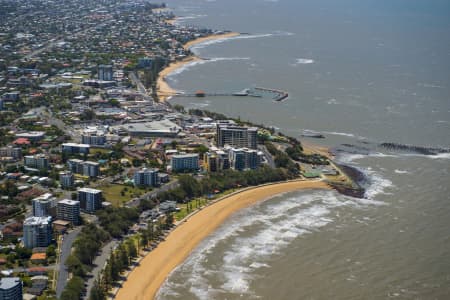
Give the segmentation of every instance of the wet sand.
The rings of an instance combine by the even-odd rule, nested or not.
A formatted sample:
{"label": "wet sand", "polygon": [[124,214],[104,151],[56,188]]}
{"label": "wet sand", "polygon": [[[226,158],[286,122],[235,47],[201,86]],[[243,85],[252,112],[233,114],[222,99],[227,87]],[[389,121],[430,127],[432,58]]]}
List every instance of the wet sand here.
{"label": "wet sand", "polygon": [[234,213],[242,209],[281,193],[304,189],[331,189],[328,185],[321,181],[299,181],[293,181],[266,185],[257,187],[249,188],[243,190],[224,197],[218,200],[214,203],[198,211],[189,217],[185,222],[181,222],[168,236],[165,241],[161,243],[142,260],[139,266],[130,273],[127,280],[117,294],[115,299],[124,300],[153,299],[169,274],[180,264],[184,261],[200,242],[216,229],[227,219]]}
{"label": "wet sand", "polygon": [[[189,56],[182,60],[172,63],[160,72],[157,81],[157,93],[159,101],[162,102],[166,100],[170,97],[175,95],[179,92],[171,87],[169,85],[165,79],[168,75],[187,64],[196,61],[201,60],[201,58],[194,56]],[[195,45],[203,43],[207,41],[214,40],[225,39],[239,35],[240,34],[235,32],[227,33],[202,37],[191,41],[182,46],[187,50]]]}

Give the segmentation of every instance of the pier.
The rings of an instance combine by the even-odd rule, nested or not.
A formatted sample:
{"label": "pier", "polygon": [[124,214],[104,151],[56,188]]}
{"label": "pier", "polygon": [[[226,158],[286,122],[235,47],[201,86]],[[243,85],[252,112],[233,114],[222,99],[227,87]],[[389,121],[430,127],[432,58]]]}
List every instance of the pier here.
{"label": "pier", "polygon": [[281,101],[287,98],[290,95],[286,92],[281,90],[261,87],[257,87],[253,88],[247,88],[241,91],[237,92],[206,92],[202,90],[198,90],[194,93],[178,94],[175,96],[190,97],[232,97],[251,97],[262,98],[266,94],[271,94],[271,98],[276,101]]}
{"label": "pier", "polygon": [[271,93],[275,95],[273,99],[276,101],[281,101],[287,98],[290,95],[286,92],[281,90],[269,88],[260,87],[256,87],[255,90],[258,91],[266,92]]}

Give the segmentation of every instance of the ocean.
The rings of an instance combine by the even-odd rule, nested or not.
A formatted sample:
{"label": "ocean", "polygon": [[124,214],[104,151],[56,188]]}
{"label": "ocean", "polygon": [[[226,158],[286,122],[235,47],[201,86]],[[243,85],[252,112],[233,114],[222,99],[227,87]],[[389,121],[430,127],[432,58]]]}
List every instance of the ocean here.
{"label": "ocean", "polygon": [[[234,215],[198,247],[170,276],[159,292],[159,299],[450,299],[450,155],[446,150],[450,146],[450,2],[446,0],[324,0],[320,1],[286,0],[167,0],[167,5],[180,17],[177,24],[241,32],[241,36],[197,45],[191,50],[206,60],[189,64],[170,75],[167,80],[171,86],[188,94],[199,89],[212,93],[228,93],[259,86],[288,91],[289,98],[279,103],[267,97],[214,97],[196,98],[177,96],[170,101],[191,108],[202,108],[273,127],[282,132],[333,149],[338,162],[353,166],[365,174],[365,199],[352,198],[332,191],[301,191],[279,195]],[[321,132],[326,139],[301,138],[304,129]],[[395,143],[395,147],[387,147],[381,143]]]}

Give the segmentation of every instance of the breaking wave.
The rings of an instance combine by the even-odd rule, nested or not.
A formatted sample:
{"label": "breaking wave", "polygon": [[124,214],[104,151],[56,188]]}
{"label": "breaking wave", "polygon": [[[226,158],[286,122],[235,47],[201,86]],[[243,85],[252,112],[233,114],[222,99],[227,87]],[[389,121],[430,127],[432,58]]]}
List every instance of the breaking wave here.
{"label": "breaking wave", "polygon": [[201,65],[209,63],[224,61],[232,61],[247,60],[251,59],[248,57],[218,57],[214,58],[207,58],[193,61],[185,64],[179,68],[176,69],[165,77],[169,78],[180,74],[188,70],[197,65]]}
{"label": "breaking wave", "polygon": [[232,294],[248,299],[259,298],[251,288],[251,284],[257,277],[254,270],[270,267],[270,258],[279,254],[301,235],[312,234],[339,218],[339,213],[335,211],[340,207],[365,208],[376,205],[384,205],[383,202],[366,199],[357,199],[340,195],[333,191],[312,191],[310,192],[291,195],[277,196],[270,200],[239,212],[226,222],[197,248],[182,265],[175,269],[163,285],[158,294],[158,299],[169,298],[173,295],[185,294],[187,290],[198,299],[212,299],[225,298]]}
{"label": "breaking wave", "polygon": [[315,61],[312,59],[302,58],[298,58],[297,60],[296,58],[296,63],[293,65],[308,64],[313,64]]}
{"label": "breaking wave", "polygon": [[235,40],[256,39],[269,37],[276,36],[290,36],[294,34],[290,32],[281,31],[277,31],[272,33],[250,34],[242,34],[234,36],[226,37],[218,39],[207,40],[203,42],[194,45],[189,49],[195,53],[195,50],[202,49],[211,45],[223,43],[229,41]]}

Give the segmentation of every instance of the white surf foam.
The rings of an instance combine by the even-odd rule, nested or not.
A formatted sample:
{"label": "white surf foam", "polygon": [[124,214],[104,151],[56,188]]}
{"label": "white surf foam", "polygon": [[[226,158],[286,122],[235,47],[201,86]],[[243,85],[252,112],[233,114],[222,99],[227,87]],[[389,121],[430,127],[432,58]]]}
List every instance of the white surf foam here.
{"label": "white surf foam", "polygon": [[404,153],[406,154],[402,154],[399,156],[406,157],[416,157],[434,159],[450,159],[450,153],[441,153],[433,155],[428,155],[413,153]]}
{"label": "white surf foam", "polygon": [[233,61],[248,60],[251,58],[247,57],[216,57],[214,58],[207,58],[193,61],[185,64],[179,68],[175,69],[173,72],[169,73],[166,77],[168,78],[173,77],[182,73],[190,69],[195,66],[204,64],[217,62],[224,61]]}
{"label": "white surf foam", "polygon": [[178,17],[175,19],[175,23],[181,23],[190,20],[202,18],[207,17],[207,15],[201,14],[192,14],[194,15],[182,16]]}
{"label": "white surf foam", "polygon": [[392,182],[392,181],[388,179],[383,177],[379,174],[372,170],[366,169],[367,170],[363,170],[363,171],[367,176],[370,182],[370,184],[366,189],[365,194],[365,198],[371,199],[371,200],[375,199],[375,196],[380,194],[384,194],[388,195],[392,193],[385,191],[389,188],[395,187],[394,186]]}
{"label": "white surf foam", "polygon": [[242,34],[235,36],[226,37],[218,39],[207,40],[203,42],[194,45],[190,47],[190,51],[191,49],[195,54],[195,50],[202,49],[211,45],[218,44],[230,41],[237,40],[256,39],[269,37],[276,36],[287,36],[294,35],[294,33],[283,31],[276,31],[272,33],[250,34]]}
{"label": "white surf foam", "polygon": [[295,66],[296,65],[309,64],[313,64],[315,61],[313,59],[303,58],[299,58],[297,59],[296,60]]}
{"label": "white surf foam", "polygon": [[[353,133],[340,132],[332,131],[324,131],[322,132],[326,134],[333,135],[342,136],[355,138],[359,140],[368,140],[368,138],[363,136],[358,135]],[[339,102],[338,102],[334,104],[339,104]],[[329,100],[332,101],[333,99]],[[330,104],[329,102],[328,104]]]}
{"label": "white surf foam", "polygon": [[359,160],[367,157],[367,155],[359,154],[347,154],[347,153],[344,155],[339,155],[337,159],[337,161],[341,163],[348,164],[354,162],[355,160]]}
{"label": "white surf foam", "polygon": [[410,174],[410,172],[405,170],[396,169],[393,171],[397,174]]}
{"label": "white surf foam", "polygon": [[324,133],[332,135],[344,136],[351,137],[356,137],[355,134],[342,132],[326,131],[324,131]]}
{"label": "white surf foam", "polygon": [[427,156],[433,159],[450,159],[450,153],[441,153],[439,154]]}
{"label": "white surf foam", "polygon": [[369,156],[373,157],[377,157],[381,158],[386,157],[398,157],[398,155],[391,154],[387,154],[379,152],[375,153],[370,153]]}
{"label": "white surf foam", "polygon": [[337,99],[333,98],[329,100],[328,99],[327,104],[331,104],[329,105],[334,104],[335,105],[340,104],[339,100],[338,102]]}
{"label": "white surf foam", "polygon": [[[294,240],[303,235],[314,233],[333,221],[339,216],[332,211],[338,207],[345,206],[359,208],[379,204],[375,201],[369,200],[364,201],[339,195],[332,191],[315,191],[310,193],[297,195],[286,198],[279,202],[261,203],[251,208],[239,212],[208,238],[193,252],[185,262],[174,271],[179,277],[176,283],[171,281],[174,276],[169,276],[158,294],[158,298],[187,289],[199,299],[214,299],[221,298],[224,293],[231,293],[247,299],[257,297],[251,289],[251,283],[255,278],[254,269],[270,267],[269,260],[291,244]],[[216,282],[212,287],[211,282]],[[209,255],[213,252],[214,256]]]}

